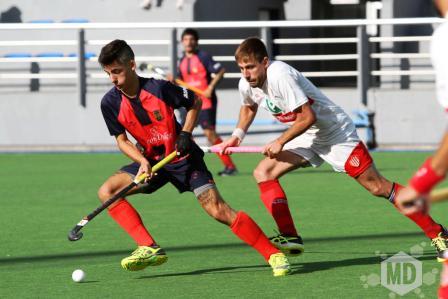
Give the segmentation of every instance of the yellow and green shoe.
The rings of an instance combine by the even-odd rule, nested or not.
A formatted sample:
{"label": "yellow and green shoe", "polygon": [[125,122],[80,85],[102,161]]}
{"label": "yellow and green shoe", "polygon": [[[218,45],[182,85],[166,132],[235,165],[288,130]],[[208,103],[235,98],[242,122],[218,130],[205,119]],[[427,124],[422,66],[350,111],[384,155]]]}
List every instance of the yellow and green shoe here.
{"label": "yellow and green shoe", "polygon": [[448,234],[444,229],[443,231],[439,233],[437,237],[432,239],[431,241],[431,245],[435,247],[437,252],[437,259],[439,262],[443,262],[448,261]]}
{"label": "yellow and green shoe", "polygon": [[296,256],[301,255],[304,251],[304,244],[302,238],[299,236],[289,236],[283,235],[279,233],[279,234],[270,238],[271,243],[285,254],[288,256]]}
{"label": "yellow and green shoe", "polygon": [[125,258],[121,261],[121,265],[125,270],[132,271],[138,271],[143,269],[149,266],[157,266],[162,264],[167,261],[168,257],[163,249],[158,246],[139,246],[130,256]]}
{"label": "yellow and green shoe", "polygon": [[271,255],[268,261],[273,271],[273,273],[274,277],[283,276],[287,276],[290,272],[290,266],[289,262],[284,253],[277,253]]}

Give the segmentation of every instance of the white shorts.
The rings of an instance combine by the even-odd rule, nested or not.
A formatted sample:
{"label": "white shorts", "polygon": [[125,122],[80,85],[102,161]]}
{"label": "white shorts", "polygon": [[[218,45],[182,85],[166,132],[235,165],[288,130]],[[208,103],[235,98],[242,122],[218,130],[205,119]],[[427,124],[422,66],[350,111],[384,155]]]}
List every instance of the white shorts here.
{"label": "white shorts", "polygon": [[431,45],[431,55],[432,61],[436,75],[436,83],[437,99],[444,109],[448,112],[448,61],[446,55],[448,48],[448,23],[442,23],[436,30],[433,35]]}
{"label": "white shorts", "polygon": [[311,138],[305,134],[295,138],[289,142],[285,144],[284,149],[289,151],[304,158],[314,167],[319,167],[324,161],[330,164],[336,172],[345,172],[353,177],[357,177],[372,165],[373,161],[364,144],[360,141],[355,132],[349,137],[345,138],[339,142],[334,142],[334,144],[321,144],[313,142],[313,138]]}

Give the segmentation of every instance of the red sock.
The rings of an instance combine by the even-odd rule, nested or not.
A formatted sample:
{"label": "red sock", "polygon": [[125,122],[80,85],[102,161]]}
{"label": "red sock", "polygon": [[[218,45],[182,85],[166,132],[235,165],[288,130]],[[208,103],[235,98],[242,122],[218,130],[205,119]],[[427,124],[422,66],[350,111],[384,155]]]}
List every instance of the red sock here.
{"label": "red sock", "polygon": [[[429,214],[421,211],[406,215],[406,216],[418,225],[430,239],[436,238],[442,230],[442,226],[435,222]],[[394,183],[394,187],[391,193],[389,200],[393,202],[396,195],[403,187],[403,186],[397,183]]]}
{"label": "red sock", "polygon": [[448,285],[444,285],[446,286],[440,286],[438,292],[438,299],[448,299]]}
{"label": "red sock", "polygon": [[268,261],[271,255],[280,252],[277,248],[272,245],[270,241],[262,231],[258,225],[245,213],[243,211],[239,211],[236,216],[236,218],[230,227],[233,232],[236,236],[259,252],[264,258]]}
{"label": "red sock", "polygon": [[443,269],[441,274],[440,285],[438,293],[438,298],[441,299],[448,299],[448,262],[444,262],[443,265]]}
{"label": "red sock", "polygon": [[276,222],[279,230],[281,234],[289,236],[298,236],[288,205],[287,199],[285,194],[278,180],[269,180],[258,184],[260,192],[260,196],[265,206]]}
{"label": "red sock", "polygon": [[149,246],[155,243],[153,239],[144,226],[141,219],[139,214],[134,208],[126,199],[120,201],[117,205],[110,209],[109,208],[109,213],[112,218],[134,239],[138,246]]}
{"label": "red sock", "polygon": [[[236,167],[233,162],[230,156],[229,155],[219,154],[221,153],[216,153],[217,155],[220,159],[224,165],[225,167],[230,168],[236,168]],[[223,142],[221,138],[219,138],[212,144],[215,145]]]}

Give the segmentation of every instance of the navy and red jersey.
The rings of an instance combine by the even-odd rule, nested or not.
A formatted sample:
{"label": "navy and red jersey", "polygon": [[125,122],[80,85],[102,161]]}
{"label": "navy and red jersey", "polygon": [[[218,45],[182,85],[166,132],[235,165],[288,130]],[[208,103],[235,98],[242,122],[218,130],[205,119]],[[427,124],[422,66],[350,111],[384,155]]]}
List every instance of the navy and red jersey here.
{"label": "navy and red jersey", "polygon": [[137,97],[132,99],[127,97],[115,87],[105,94],[101,102],[101,110],[110,134],[114,136],[129,132],[145,150],[144,154],[146,158],[158,161],[175,150],[175,141],[181,129],[180,125],[176,120],[174,114],[174,109],[182,107],[190,109],[194,102],[194,93],[184,88],[174,85],[168,81],[144,78],[139,77],[140,90]]}
{"label": "navy and red jersey", "polygon": [[[190,85],[199,89],[204,90],[207,88],[211,80],[211,74],[215,74],[222,70],[222,66],[220,63],[213,60],[212,56],[202,50],[198,50],[193,56],[187,57],[185,54],[181,57],[178,68],[178,77]],[[209,109],[216,105],[216,100],[217,100],[215,92],[213,92],[211,100],[203,96],[200,96],[203,103],[202,106],[202,110]]]}

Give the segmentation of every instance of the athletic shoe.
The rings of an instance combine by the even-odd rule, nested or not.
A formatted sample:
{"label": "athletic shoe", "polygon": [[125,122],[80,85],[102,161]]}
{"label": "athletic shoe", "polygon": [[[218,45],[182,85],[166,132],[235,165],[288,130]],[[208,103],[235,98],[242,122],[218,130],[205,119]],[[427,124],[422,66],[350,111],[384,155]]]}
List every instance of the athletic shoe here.
{"label": "athletic shoe", "polygon": [[219,172],[218,173],[219,176],[234,176],[238,174],[238,170],[235,168],[225,167],[224,170],[223,170]]}
{"label": "athletic shoe", "polygon": [[166,262],[168,258],[164,250],[156,245],[150,246],[152,247],[146,246],[140,246],[128,257],[124,258],[121,262],[121,266],[126,270],[133,271],[137,271],[142,270],[148,266],[157,266],[162,264]]}
{"label": "athletic shoe", "polygon": [[270,238],[271,243],[285,254],[289,256],[297,256],[303,253],[304,251],[304,246],[302,238],[299,236],[285,236],[281,234],[279,234],[275,236]]}
{"label": "athletic shoe", "polygon": [[274,277],[283,276],[287,276],[290,272],[290,265],[287,258],[286,257],[283,253],[277,253],[271,255],[268,262],[272,268]]}
{"label": "athletic shoe", "polygon": [[448,233],[445,229],[439,233],[437,237],[432,239],[431,244],[431,245],[435,247],[437,252],[437,260],[440,262],[448,261]]}

